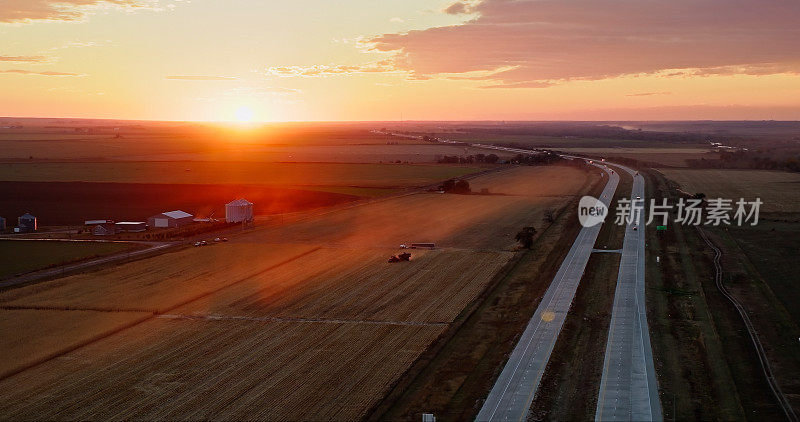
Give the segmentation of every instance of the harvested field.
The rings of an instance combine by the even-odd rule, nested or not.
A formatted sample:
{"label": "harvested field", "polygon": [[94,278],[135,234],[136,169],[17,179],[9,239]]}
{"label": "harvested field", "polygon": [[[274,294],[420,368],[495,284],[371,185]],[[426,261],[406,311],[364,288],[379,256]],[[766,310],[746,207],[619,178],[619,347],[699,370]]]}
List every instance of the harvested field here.
{"label": "harvested field", "polygon": [[[487,151],[475,148],[467,148],[443,144],[411,144],[401,141],[399,145],[335,145],[301,146],[294,145],[280,146],[263,146],[245,147],[238,151],[232,151],[225,154],[213,153],[182,153],[152,154],[137,156],[137,160],[148,161],[233,161],[266,162],[331,163],[393,163],[399,161],[406,163],[435,163],[440,156],[458,156],[473,155]],[[394,138],[399,140],[403,138]]]}
{"label": "harvested field", "polygon": [[163,161],[146,162],[142,161],[120,162],[56,162],[0,163],[0,181],[64,182],[68,181],[134,183],[185,184],[267,185],[277,187],[338,186],[379,187],[400,187],[423,186],[450,178],[477,172],[482,168],[453,165],[356,164],[326,163],[276,163],[211,161],[205,162]]}
{"label": "harvested field", "polygon": [[[300,153],[322,146],[385,146],[389,142],[407,145],[418,144],[422,141],[390,137],[369,132],[371,128],[345,124],[335,125],[314,124],[278,125],[266,125],[248,130],[239,130],[215,125],[145,122],[133,125],[129,122],[109,122],[99,127],[91,121],[77,121],[66,125],[62,122],[52,122],[62,127],[37,127],[43,122],[24,122],[24,129],[0,129],[0,160],[56,159],[91,160],[127,160],[133,157],[137,159],[148,160],[166,156],[191,156],[204,157],[213,156],[215,160],[226,161],[246,159],[253,154],[273,148],[289,148]],[[116,138],[115,127],[119,127],[121,138]]]}
{"label": "harvested field", "polygon": [[[259,228],[230,236],[230,242],[202,248],[190,248],[108,269],[0,293],[0,307],[20,309],[66,309],[141,310],[154,314],[150,320],[0,381],[0,419],[172,419],[181,416],[192,419],[226,419],[349,420],[365,416],[415,360],[455,320],[464,307],[481,294],[500,268],[515,254],[513,235],[521,226],[540,226],[544,208],[562,206],[590,182],[588,174],[571,167],[521,167],[472,180],[476,186],[488,184],[497,195],[414,194],[323,213],[286,225]],[[412,250],[412,261],[395,264],[385,262],[401,242],[436,241],[437,250]],[[63,332],[64,341],[77,342],[67,330]]]}
{"label": "harvested field", "polygon": [[248,241],[268,241],[277,237],[304,242],[331,242],[338,246],[394,248],[401,243],[416,242],[434,242],[443,247],[482,249],[509,249],[515,247],[514,234],[525,224],[540,225],[545,209],[555,207],[567,200],[571,192],[576,192],[586,180],[583,171],[569,167],[552,166],[548,167],[518,167],[502,173],[486,175],[470,181],[474,191],[487,186],[495,195],[464,195],[425,193],[386,200],[366,207],[356,207],[276,230],[259,231],[247,236]]}
{"label": "harvested field", "polygon": [[718,197],[736,200],[743,198],[750,201],[760,197],[764,203],[761,207],[761,212],[800,212],[800,174],[794,173],[774,171],[754,170],[680,169],[659,169],[666,177],[678,183],[682,189],[691,193],[702,192],[706,194],[709,199]]}
{"label": "harvested field", "polygon": [[495,272],[513,255],[509,252],[435,251],[413,251],[412,262],[399,264],[386,263],[386,258],[395,250],[333,249],[326,248],[315,252],[305,259],[295,261],[271,271],[261,274],[212,296],[173,311],[178,314],[226,316],[271,317],[283,319],[393,321],[429,323],[446,323],[452,321],[465,305],[479,294]]}
{"label": "harvested field", "polygon": [[27,371],[24,383],[17,377],[0,381],[0,414],[4,419],[25,420],[173,420],[354,420],[362,416],[370,404],[381,397],[390,385],[441,331],[443,327],[320,323],[229,321],[200,321],[155,319]]}
{"label": "harvested field", "polygon": [[260,248],[256,245],[234,243],[200,248],[191,248],[164,254],[142,261],[134,262],[96,272],[71,276],[46,283],[28,286],[0,293],[0,306],[15,306],[39,308],[72,309],[97,309],[109,311],[134,310],[152,312],[161,312],[236,282],[246,279],[288,260],[313,250],[313,246],[284,244],[279,248]]}
{"label": "harvested field", "polygon": [[110,312],[6,309],[0,308],[0,333],[3,333],[3,340],[0,344],[0,353],[3,357],[0,361],[0,378],[4,378],[10,373],[63,352],[92,339],[114,331],[120,328],[148,318],[151,314],[139,312]]}
{"label": "harvested field", "polygon": [[0,279],[45,268],[56,265],[129,250],[136,249],[138,245],[127,243],[72,242],[36,241],[0,241]]}

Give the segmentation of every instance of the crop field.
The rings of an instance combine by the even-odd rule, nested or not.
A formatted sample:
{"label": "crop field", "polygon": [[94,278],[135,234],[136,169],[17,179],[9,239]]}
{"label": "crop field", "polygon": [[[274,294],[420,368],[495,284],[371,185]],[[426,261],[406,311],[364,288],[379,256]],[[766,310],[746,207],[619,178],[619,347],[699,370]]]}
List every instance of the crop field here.
{"label": "crop field", "polygon": [[621,147],[619,148],[563,148],[559,150],[568,152],[605,157],[621,157],[633,159],[643,162],[650,163],[657,163],[664,166],[675,167],[687,167],[686,160],[692,159],[709,158],[716,158],[718,154],[711,152],[706,148],[695,148],[675,147],[671,148],[663,147],[659,148],[645,147],[637,148]]}
{"label": "crop field", "polygon": [[33,241],[0,241],[0,279],[18,274],[29,272],[55,265],[128,250],[136,247],[134,244],[123,243],[75,242]]}
{"label": "crop field", "polygon": [[[409,144],[401,141],[397,145],[393,139],[391,144],[322,145],[299,146],[295,145],[265,146],[248,146],[224,153],[206,152],[147,154],[136,156],[136,160],[147,161],[211,161],[284,162],[319,163],[323,162],[344,163],[393,163],[398,161],[412,163],[434,163],[439,156],[486,154],[486,150],[442,144],[427,143],[423,144]],[[400,141],[404,138],[392,138]]]}
{"label": "crop field", "polygon": [[0,345],[0,354],[4,357],[0,362],[0,377],[4,377],[9,373],[45,359],[63,350],[67,350],[95,338],[150,317],[148,312],[105,312],[82,310],[41,310],[0,308],[0,332],[8,334]]}
{"label": "crop field", "polygon": [[691,193],[700,192],[705,193],[708,198],[714,198],[719,197],[736,201],[740,198],[747,200],[753,200],[760,197],[763,202],[761,212],[800,212],[800,174],[787,172],[756,170],[676,169],[659,169],[666,177],[678,183],[682,189]]}
{"label": "crop field", "polygon": [[[309,252],[313,247],[299,245],[285,244],[278,248],[260,249],[256,244],[238,243],[199,248],[190,248],[157,256],[143,261],[106,269],[96,272],[65,277],[51,282],[24,287],[0,293],[0,306],[19,306],[37,308],[97,309],[107,311],[124,311],[130,309],[146,312],[162,312],[235,282],[243,280],[291,258]],[[257,262],[259,265],[241,265],[245,262]]]}
{"label": "crop field", "polygon": [[[203,248],[190,248],[123,265],[0,293],[0,321],[12,318],[8,312],[72,312],[103,311],[108,314],[146,315],[150,318],[118,333],[108,333],[108,327],[86,327],[96,338],[75,349],[83,340],[67,329],[67,321],[51,321],[50,341],[28,339],[27,344],[43,344],[40,356],[57,356],[0,381],[0,419],[171,419],[181,415],[197,419],[279,419],[350,420],[363,417],[406,370],[483,290],[498,270],[515,255],[513,235],[521,226],[541,224],[544,209],[564,204],[589,183],[588,174],[576,168],[554,167],[519,167],[474,179],[474,185],[490,187],[491,195],[412,194],[325,213],[285,225],[260,228],[229,237],[230,242]],[[397,245],[413,241],[437,242],[437,250],[412,250],[411,262],[389,264],[386,257],[398,252]],[[33,359],[9,364],[8,371],[36,363]]]}
{"label": "crop field", "polygon": [[76,351],[67,359],[52,360],[30,371],[29,376],[38,382],[10,387],[13,379],[4,381],[0,386],[4,398],[0,407],[4,419],[31,420],[95,419],[100,420],[171,420],[176,418],[226,420],[352,420],[360,417],[363,412],[442,330],[440,326],[409,326],[368,324],[263,322],[222,320],[210,322],[167,319],[154,319],[126,331],[126,336],[116,336]]}
{"label": "crop field", "polygon": [[232,127],[197,124],[143,122],[139,125],[109,123],[101,126],[84,121],[67,124],[57,122],[61,127],[44,127],[41,122],[26,123],[22,129],[0,129],[0,160],[54,159],[59,160],[129,160],[133,157],[145,160],[172,155],[188,155],[195,154],[199,157],[210,154],[214,154],[216,160],[233,160],[259,151],[268,153],[270,147],[296,147],[298,151],[303,151],[305,147],[328,146],[380,146],[388,143],[419,144],[416,140],[395,138],[370,132],[372,128],[355,125],[324,125],[320,124],[302,125],[265,125],[258,127]]}
{"label": "crop field", "polygon": [[107,182],[128,183],[270,185],[284,187],[319,186],[400,187],[419,186],[479,171],[479,167],[440,165],[349,164],[327,163],[185,162],[105,162],[51,163],[10,163],[0,164],[0,180],[7,181],[57,182]]}
{"label": "crop field", "polygon": [[671,147],[669,143],[663,142],[640,140],[593,138],[568,136],[545,136],[528,134],[510,135],[491,133],[484,134],[479,132],[468,133],[443,133],[439,135],[447,139],[473,143],[477,142],[484,143],[507,144],[513,143],[526,145],[531,147],[554,148],[610,148],[619,147],[634,148]]}
{"label": "crop field", "polygon": [[264,215],[302,211],[349,202],[364,197],[378,197],[391,194],[400,189],[423,186],[481,171],[481,167],[467,166],[435,165],[302,163],[210,162],[98,162],[90,163],[69,162],[65,163],[3,163],[0,168],[0,215],[15,216],[28,211],[39,217],[41,225],[76,225],[88,219],[113,219],[117,221],[140,221],[166,210],[180,209],[199,216],[224,215],[224,204],[242,196],[255,203],[255,214]]}

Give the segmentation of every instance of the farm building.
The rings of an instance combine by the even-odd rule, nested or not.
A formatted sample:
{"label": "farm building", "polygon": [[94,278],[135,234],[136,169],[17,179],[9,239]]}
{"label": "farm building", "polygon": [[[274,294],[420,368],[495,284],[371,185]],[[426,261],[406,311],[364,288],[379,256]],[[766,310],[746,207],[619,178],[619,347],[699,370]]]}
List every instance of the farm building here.
{"label": "farm building", "polygon": [[92,234],[96,236],[102,236],[113,235],[117,233],[116,228],[114,222],[107,222],[94,225],[91,230]]}
{"label": "farm building", "polygon": [[254,204],[244,199],[238,199],[226,204],[226,221],[230,223],[248,222],[253,220],[254,216],[253,208]]}
{"label": "farm building", "polygon": [[85,220],[85,221],[84,225],[89,226],[95,226],[101,224],[114,224],[114,220],[108,220],[105,219],[101,220]]}
{"label": "farm building", "polygon": [[148,218],[148,226],[156,228],[179,227],[193,223],[193,215],[179,210],[165,212]]}
{"label": "farm building", "polygon": [[29,213],[26,213],[19,217],[18,218],[18,232],[24,233],[36,231],[38,228],[38,222],[37,218]]}
{"label": "farm building", "polygon": [[142,232],[146,231],[148,226],[146,222],[116,222],[115,225],[117,232]]}

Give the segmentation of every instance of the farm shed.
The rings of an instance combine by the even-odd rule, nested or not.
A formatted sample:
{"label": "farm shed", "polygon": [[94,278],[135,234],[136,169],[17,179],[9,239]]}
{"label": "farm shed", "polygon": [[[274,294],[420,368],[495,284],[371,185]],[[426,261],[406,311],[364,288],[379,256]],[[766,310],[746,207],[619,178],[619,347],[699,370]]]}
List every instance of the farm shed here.
{"label": "farm shed", "polygon": [[29,213],[26,213],[19,217],[18,218],[18,224],[19,232],[25,233],[26,232],[32,232],[38,230],[38,222],[37,218]]}
{"label": "farm shed", "polygon": [[226,204],[226,221],[230,223],[247,222],[252,221],[254,216],[253,207],[254,204],[244,199],[238,199]]}
{"label": "farm shed", "polygon": [[184,226],[193,223],[193,215],[180,210],[165,212],[148,218],[147,224],[151,227],[157,228],[178,227]]}
{"label": "farm shed", "polygon": [[104,220],[85,220],[85,225],[88,226],[95,226],[101,224],[114,224],[113,220],[102,219]]}
{"label": "farm shed", "polygon": [[92,234],[96,236],[102,236],[113,235],[117,233],[116,228],[113,222],[109,223],[107,222],[105,223],[97,224],[92,227]]}
{"label": "farm shed", "polygon": [[142,232],[146,231],[148,226],[146,222],[117,222],[115,225],[117,232]]}

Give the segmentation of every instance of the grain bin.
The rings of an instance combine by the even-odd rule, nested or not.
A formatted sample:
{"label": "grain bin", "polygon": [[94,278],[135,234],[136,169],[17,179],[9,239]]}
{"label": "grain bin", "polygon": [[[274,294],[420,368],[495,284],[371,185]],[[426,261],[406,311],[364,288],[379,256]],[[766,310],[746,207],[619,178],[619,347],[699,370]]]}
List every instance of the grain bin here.
{"label": "grain bin", "polygon": [[38,230],[38,219],[34,216],[29,213],[26,213],[19,217],[18,218],[18,222],[19,232],[25,233],[29,232],[33,232]]}
{"label": "grain bin", "polygon": [[226,221],[230,223],[249,222],[253,220],[254,213],[253,208],[254,204],[244,199],[237,199],[225,205],[226,215]]}

